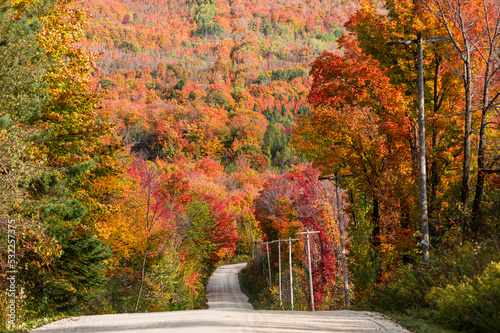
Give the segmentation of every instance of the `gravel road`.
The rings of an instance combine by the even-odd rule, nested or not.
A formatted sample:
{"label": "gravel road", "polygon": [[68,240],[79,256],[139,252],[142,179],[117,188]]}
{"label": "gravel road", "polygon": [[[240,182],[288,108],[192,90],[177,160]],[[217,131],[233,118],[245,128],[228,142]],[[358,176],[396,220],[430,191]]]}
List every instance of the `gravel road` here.
{"label": "gravel road", "polygon": [[69,318],[58,321],[32,331],[36,333],[92,333],[129,332],[148,333],[171,332],[221,333],[226,332],[260,332],[264,333],[283,332],[306,332],[310,333],[319,332],[409,332],[393,322],[376,313],[351,311],[320,311],[312,312],[290,311],[255,311],[248,302],[248,298],[240,291],[237,274],[246,264],[220,266],[209,280],[207,288],[208,310],[177,311],[173,312],[141,313],[87,316]]}

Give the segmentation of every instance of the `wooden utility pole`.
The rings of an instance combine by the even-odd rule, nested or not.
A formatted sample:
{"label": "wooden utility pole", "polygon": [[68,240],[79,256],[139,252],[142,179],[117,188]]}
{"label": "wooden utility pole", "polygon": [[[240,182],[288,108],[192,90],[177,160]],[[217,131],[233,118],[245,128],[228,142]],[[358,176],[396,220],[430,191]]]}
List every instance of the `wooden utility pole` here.
{"label": "wooden utility pole", "polygon": [[348,272],[347,267],[345,245],[344,228],[342,218],[341,203],[339,189],[339,180],[337,176],[335,179],[337,210],[339,224],[339,229],[341,248],[341,253],[343,273],[343,284],[344,288],[345,300],[346,309],[349,310],[350,308],[350,298],[348,276]]}
{"label": "wooden utility pole", "polygon": [[291,309],[293,312],[294,308],[294,302],[293,283],[293,278],[292,259],[292,241],[295,241],[299,239],[293,239],[289,237],[288,241],[289,249],[289,267],[290,281],[290,285],[291,305]]}
{"label": "wooden utility pole", "polygon": [[268,268],[269,278],[269,285],[271,288],[272,284],[271,269],[270,263],[269,248],[269,244],[273,242],[263,242],[265,243],[262,243],[266,245],[267,255]]}
{"label": "wooden utility pole", "polygon": [[310,293],[312,311],[315,311],[314,296],[313,284],[312,277],[311,258],[310,249],[310,234],[316,234],[320,232],[318,231],[312,231],[306,230],[306,232],[300,232],[295,234],[304,235],[305,233],[306,237],[307,246],[308,266],[309,277]]}
{"label": "wooden utility pole", "polygon": [[282,268],[281,259],[281,242],[288,242],[288,240],[286,239],[277,239],[279,240],[274,240],[270,243],[278,243],[278,257],[279,275],[278,274],[279,282],[279,291],[280,307],[282,307],[282,276],[281,278],[282,271],[281,266]]}
{"label": "wooden utility pole", "polygon": [[253,237],[253,233],[251,223],[249,220],[248,223],[250,231],[250,239],[252,255],[252,259],[254,259],[254,248]]}
{"label": "wooden utility pole", "polygon": [[343,273],[343,281],[345,300],[346,309],[349,310],[350,308],[350,298],[349,285],[347,264],[346,257],[345,245],[344,228],[342,218],[341,203],[339,187],[339,178],[345,178],[355,176],[352,174],[348,175],[338,175],[326,177],[320,177],[319,180],[335,180],[336,196],[337,208],[337,212],[339,224],[339,232],[341,247],[341,257]]}
{"label": "wooden utility pole", "polygon": [[279,293],[280,305],[280,309],[282,306],[282,290],[281,273],[281,241],[283,240],[279,239],[278,242],[278,250],[279,268]]}
{"label": "wooden utility pole", "polygon": [[430,42],[435,42],[446,41],[450,39],[449,37],[443,37],[426,39],[422,39],[422,34],[418,32],[416,40],[406,40],[389,42],[388,45],[398,45],[403,44],[405,45],[417,43],[418,79],[418,110],[419,132],[419,165],[420,169],[419,182],[419,193],[421,223],[422,241],[422,258],[425,263],[429,260],[429,250],[430,242],[429,237],[428,214],[427,200],[426,179],[426,167],[425,120],[424,95],[423,57],[423,43]]}

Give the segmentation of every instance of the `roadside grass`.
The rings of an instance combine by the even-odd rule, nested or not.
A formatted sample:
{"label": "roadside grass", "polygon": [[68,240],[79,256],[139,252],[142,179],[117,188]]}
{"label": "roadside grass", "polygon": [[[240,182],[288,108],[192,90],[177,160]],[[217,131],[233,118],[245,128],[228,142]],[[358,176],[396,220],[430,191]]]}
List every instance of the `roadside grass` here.
{"label": "roadside grass", "polygon": [[[458,331],[445,328],[436,323],[430,316],[427,309],[414,310],[411,314],[400,313],[392,311],[382,311],[374,309],[369,310],[370,311],[378,312],[386,316],[391,320],[410,331],[416,333],[457,333]],[[242,292],[249,298],[249,301],[256,310],[263,310],[267,308],[260,303],[258,289],[254,287],[256,281],[250,281],[249,276],[248,277],[250,267],[246,266],[240,273],[238,277]],[[254,285],[248,285],[253,282]]]}
{"label": "roadside grass", "polygon": [[19,327],[15,327],[11,329],[0,328],[0,333],[27,333],[34,329],[35,329],[59,320],[70,317],[69,315],[60,314],[49,317],[37,318],[27,320]]}
{"label": "roadside grass", "polygon": [[249,267],[248,265],[242,269],[238,275],[238,278],[241,290],[249,299],[249,303],[254,307],[254,309],[258,310],[262,309],[261,305],[258,300],[258,294],[251,291],[252,288],[247,284],[248,280],[248,273]]}
{"label": "roadside grass", "polygon": [[431,319],[427,319],[424,310],[410,314],[406,314],[393,312],[380,312],[382,313],[403,327],[414,333],[456,333],[459,331],[452,330],[441,326]]}

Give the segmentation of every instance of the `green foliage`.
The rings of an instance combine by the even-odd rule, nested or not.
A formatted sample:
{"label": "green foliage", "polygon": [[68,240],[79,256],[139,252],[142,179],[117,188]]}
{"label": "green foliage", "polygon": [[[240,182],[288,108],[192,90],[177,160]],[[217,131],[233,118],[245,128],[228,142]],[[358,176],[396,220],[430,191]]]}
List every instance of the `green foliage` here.
{"label": "green foliage", "polygon": [[9,215],[19,213],[15,208],[25,205],[29,203],[26,196],[32,188],[32,181],[38,177],[40,173],[39,167],[44,162],[36,158],[32,145],[28,142],[33,138],[33,132],[18,125],[11,125],[4,129],[0,129],[0,168],[4,171],[0,173],[0,215]]}
{"label": "green foliage", "polygon": [[205,3],[198,6],[193,6],[191,16],[198,26],[197,33],[201,35],[216,35],[222,33],[222,27],[218,24],[213,21],[218,10],[217,6],[209,3]]}
{"label": "green foliage", "polygon": [[105,273],[106,268],[104,261],[111,258],[111,251],[102,244],[101,240],[97,239],[93,233],[78,237],[64,240],[62,247],[62,255],[54,261],[50,272],[52,276],[58,276],[57,280],[49,280],[40,287],[43,288],[42,299],[46,300],[45,305],[54,310],[60,312],[66,312],[74,309],[79,306],[88,302],[95,296],[94,291],[103,286],[106,282]]}
{"label": "green foliage", "polygon": [[263,153],[267,155],[271,160],[271,164],[281,170],[288,170],[293,165],[295,165],[304,160],[302,154],[298,152],[295,148],[291,146],[291,136],[281,132],[275,124],[278,118],[284,126],[291,126],[292,120],[287,116],[282,118],[283,112],[287,112],[286,107],[282,108],[281,113],[276,106],[272,114],[268,110],[264,111],[264,115],[269,119],[270,123],[268,126],[264,136],[264,146],[262,149]]}
{"label": "green foliage", "polygon": [[410,313],[413,309],[418,308],[427,307],[428,303],[425,299],[426,295],[435,282],[434,279],[435,277],[428,272],[423,265],[406,265],[388,274],[383,284],[375,285],[372,295],[362,300],[361,308],[366,308],[372,310],[378,310]]}
{"label": "green foliage", "polygon": [[483,230],[485,234],[492,235],[492,238],[496,237],[500,237],[499,233],[500,227],[500,188],[495,189],[490,189],[489,202],[485,203],[484,212],[483,216],[479,218],[484,219],[484,230]]}
{"label": "green foliage", "polygon": [[348,253],[348,266],[351,273],[351,281],[353,285],[354,292],[360,296],[365,291],[370,289],[375,282],[380,259],[376,254],[370,241],[374,227],[369,218],[369,211],[372,204],[362,195],[358,193],[358,205],[355,206],[356,225],[352,224],[348,230],[350,241],[347,245]]}
{"label": "green foliage", "polygon": [[249,302],[255,307],[253,308],[259,309],[259,296],[263,290],[267,288],[268,282],[264,276],[257,271],[257,266],[252,264],[249,264],[243,268],[239,275],[239,282],[243,293],[245,293],[249,298]]}
{"label": "green foliage", "polygon": [[276,155],[272,162],[273,165],[278,167],[282,170],[289,170],[291,166],[299,163],[300,161],[297,157],[298,153],[295,148],[290,145],[286,145],[284,149],[280,151],[276,152]]}
{"label": "green foliage", "polygon": [[215,225],[215,217],[211,215],[210,206],[206,202],[195,200],[188,204],[186,211],[190,222],[190,226],[186,236],[190,245],[190,255],[194,258],[196,258],[195,262],[197,262],[204,266],[204,272],[207,278],[215,268],[214,264],[210,259],[215,252],[217,248],[216,244],[212,240],[209,231]]}
{"label": "green foliage", "polygon": [[[183,267],[183,263],[181,262],[177,252],[171,245],[166,253],[151,269],[148,280],[148,294],[146,298],[150,304],[149,308],[158,311],[173,311],[178,310],[193,309],[199,306],[199,304],[204,302],[202,290],[204,288],[200,280],[193,286],[188,286],[186,282],[186,277],[193,273],[189,267]],[[195,288],[196,292],[194,294],[191,288]]]}
{"label": "green foliage", "polygon": [[323,32],[316,34],[315,37],[317,39],[325,42],[332,43],[336,42],[344,33],[344,29],[340,28],[338,28],[331,32],[329,33]]}
{"label": "green foliage", "polygon": [[399,312],[384,312],[384,315],[386,315],[399,324],[407,329],[411,332],[420,333],[454,333],[457,331],[443,327],[436,322],[434,318],[430,317],[427,310],[422,310],[420,311],[416,311],[410,314],[403,314]]}
{"label": "green foliage", "polygon": [[271,80],[279,80],[290,81],[298,77],[306,76],[307,72],[302,68],[286,68],[284,69],[280,69],[272,71],[271,76]]}
{"label": "green foliage", "polygon": [[428,297],[434,309],[434,316],[440,323],[454,329],[472,332],[500,332],[500,262],[492,262],[483,273],[472,278],[465,278],[464,281],[456,284],[449,284],[444,287],[437,287],[433,288]]}
{"label": "green foliage", "polygon": [[128,51],[133,53],[136,56],[140,54],[141,52],[141,48],[138,42],[136,41],[125,41],[120,44],[120,47]]}
{"label": "green foliage", "polygon": [[19,15],[10,1],[5,1],[0,4],[0,90],[2,94],[0,101],[0,115],[8,114],[17,121],[26,121],[37,117],[48,96],[43,80],[48,64],[44,53],[37,40],[37,35],[41,29],[40,15],[54,7],[54,1],[38,1],[34,6],[28,7]]}
{"label": "green foliage", "polygon": [[[241,272],[239,276],[239,280],[242,291],[249,297],[249,301],[255,309],[262,310],[291,310],[289,279],[289,271],[283,268],[282,275],[282,300],[280,304],[279,291],[279,287],[275,285],[271,287],[269,285],[268,275],[266,266],[263,273],[263,265],[267,265],[262,259],[259,264],[256,260],[250,262]],[[307,311],[310,307],[309,292],[303,286],[308,285],[308,280],[306,272],[304,270],[294,266],[293,271],[294,287],[293,285],[294,295],[294,310],[303,311]],[[278,276],[276,273],[273,277],[274,281],[278,281]]]}
{"label": "green foliage", "polygon": [[230,99],[231,97],[226,96],[223,92],[219,91],[212,91],[207,95],[206,99],[206,103],[210,105],[214,104],[224,108],[227,111],[231,111],[233,108],[232,104],[234,104]]}
{"label": "green foliage", "polygon": [[101,87],[101,88],[106,89],[113,87],[113,81],[109,79],[105,78],[104,78],[100,80],[99,83]]}
{"label": "green foliage", "polygon": [[105,283],[106,260],[111,257],[110,252],[95,235],[88,220],[91,197],[90,192],[97,178],[113,170],[112,164],[115,142],[109,125],[96,119],[95,112],[100,95],[89,91],[89,78],[94,68],[92,56],[77,46],[77,40],[83,33],[81,12],[66,9],[62,3],[54,1],[21,2],[13,8],[5,1],[0,6],[0,88],[4,94],[0,103],[1,127],[0,131],[1,173],[0,221],[3,235],[5,216],[12,216],[16,220],[18,246],[24,250],[18,252],[18,289],[24,295],[18,304],[19,323],[30,318],[84,309],[92,299],[98,296],[97,292]]}
{"label": "green foliage", "polygon": [[280,132],[274,125],[269,125],[266,131],[264,138],[265,145],[269,148],[272,158],[276,157],[277,152],[284,150],[287,145],[288,145],[290,141],[290,137],[285,134]]}
{"label": "green foliage", "polygon": [[[497,301],[499,290],[494,284],[498,285],[498,264],[488,264],[500,260],[497,240],[486,241],[481,244],[462,243],[449,233],[446,242],[438,248],[433,250],[433,257],[429,263],[418,262],[411,264],[404,264],[388,273],[382,281],[375,285],[370,294],[355,301],[355,306],[361,309],[398,313],[410,316],[415,319],[436,320],[450,328],[481,331],[492,331],[486,327],[498,327],[498,323],[491,320],[486,320],[484,325],[479,329],[475,328],[481,320],[478,316],[485,312],[487,316],[495,318],[489,310],[485,311],[483,306],[498,314],[499,309]],[[477,272],[486,272],[479,276]],[[479,309],[477,315],[474,309]]]}

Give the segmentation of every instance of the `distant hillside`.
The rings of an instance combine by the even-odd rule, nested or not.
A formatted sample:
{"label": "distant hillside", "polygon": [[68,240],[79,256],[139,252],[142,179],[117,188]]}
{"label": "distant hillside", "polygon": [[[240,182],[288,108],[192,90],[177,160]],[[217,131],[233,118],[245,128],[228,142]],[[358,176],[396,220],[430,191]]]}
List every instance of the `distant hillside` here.
{"label": "distant hillside", "polygon": [[335,51],[336,40],[344,33],[343,24],[356,7],[353,1],[236,1],[214,0],[180,1],[111,1],[98,0],[78,2],[92,15],[84,44],[90,49],[102,53],[98,63],[101,72],[96,73],[95,83],[110,91],[103,112],[120,125],[121,135],[134,150],[146,151],[149,158],[159,157],[169,160],[180,153],[192,158],[211,156],[230,162],[242,155],[259,155],[271,161],[272,165],[282,168],[298,162],[300,158],[289,144],[296,117],[308,110],[305,99],[310,83],[308,77],[309,63],[325,50]]}

